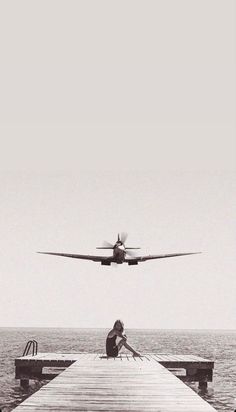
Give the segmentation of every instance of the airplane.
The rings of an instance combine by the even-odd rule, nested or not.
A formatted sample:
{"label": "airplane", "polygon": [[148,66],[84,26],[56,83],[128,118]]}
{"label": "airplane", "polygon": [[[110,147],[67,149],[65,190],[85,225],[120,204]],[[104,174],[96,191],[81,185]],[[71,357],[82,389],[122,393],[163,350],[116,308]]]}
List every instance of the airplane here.
{"label": "airplane", "polygon": [[84,255],[76,254],[63,253],[47,252],[38,252],[36,253],[45,254],[66,257],[80,259],[89,260],[102,263],[100,265],[111,265],[111,263],[121,264],[126,263],[129,265],[136,265],[140,262],[143,262],[149,260],[165,258],[181,256],[202,253],[200,252],[179,253],[167,254],[154,255],[140,256],[134,256],[132,250],[141,249],[138,247],[126,247],[125,244],[127,237],[127,233],[122,233],[121,235],[119,234],[116,242],[114,245],[108,242],[104,242],[104,246],[100,247],[97,247],[97,249],[113,250],[113,255],[111,256]]}

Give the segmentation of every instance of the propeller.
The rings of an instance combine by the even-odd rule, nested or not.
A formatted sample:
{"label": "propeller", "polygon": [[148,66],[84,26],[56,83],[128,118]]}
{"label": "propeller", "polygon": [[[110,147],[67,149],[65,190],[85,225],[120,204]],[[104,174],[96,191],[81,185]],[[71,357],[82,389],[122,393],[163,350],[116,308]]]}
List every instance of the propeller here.
{"label": "propeller", "polygon": [[[135,252],[131,251],[131,249],[138,249],[140,248],[132,247],[127,247],[126,249],[125,247],[126,254],[131,257],[136,257]],[[122,232],[120,236],[120,240],[124,245],[128,237],[128,233],[126,232]]]}
{"label": "propeller", "polygon": [[135,255],[136,257],[135,252],[132,251],[128,249],[129,250],[125,249],[127,255],[131,257],[135,257]]}
{"label": "propeller", "polygon": [[[97,247],[97,249],[114,249],[114,244],[111,243],[106,241],[103,241],[103,245],[101,247]],[[120,240],[124,246],[128,236],[128,233],[122,231],[120,235],[118,235],[118,240]],[[131,252],[130,249],[138,249],[140,248],[132,247],[129,247],[125,248],[127,255],[128,255],[134,258],[135,254],[132,250]]]}
{"label": "propeller", "polygon": [[105,241],[103,241],[103,246],[95,248],[98,249],[113,249],[114,247],[114,245],[109,242]]}
{"label": "propeller", "polygon": [[115,246],[111,243],[107,241],[103,241],[103,247],[110,248],[114,249],[112,248]]}
{"label": "propeller", "polygon": [[122,232],[120,236],[120,239],[123,244],[126,242],[128,235],[128,233],[124,232]]}

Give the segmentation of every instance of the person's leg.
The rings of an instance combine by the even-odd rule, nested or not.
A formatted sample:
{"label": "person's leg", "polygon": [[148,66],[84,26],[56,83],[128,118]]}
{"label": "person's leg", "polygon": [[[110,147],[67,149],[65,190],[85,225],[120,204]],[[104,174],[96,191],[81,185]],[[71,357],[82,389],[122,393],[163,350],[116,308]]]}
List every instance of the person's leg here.
{"label": "person's leg", "polygon": [[123,346],[127,349],[132,352],[134,356],[140,356],[140,354],[133,349],[127,342],[125,339],[120,339],[122,340],[118,343],[117,348],[118,346],[118,351],[120,351]]}

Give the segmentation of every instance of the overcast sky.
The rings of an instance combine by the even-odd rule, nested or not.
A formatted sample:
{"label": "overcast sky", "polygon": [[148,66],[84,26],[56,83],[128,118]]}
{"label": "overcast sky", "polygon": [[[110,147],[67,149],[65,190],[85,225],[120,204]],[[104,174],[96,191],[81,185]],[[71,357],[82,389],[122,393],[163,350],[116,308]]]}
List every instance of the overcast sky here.
{"label": "overcast sky", "polygon": [[[1,74],[0,79],[0,280],[0,326],[110,327],[116,318],[122,318],[128,328],[236,328],[235,307],[236,280],[235,237],[236,192],[235,187],[235,112],[235,2],[230,0],[103,1],[15,0],[0,3]],[[143,254],[202,251],[199,255],[152,261],[132,267],[124,265],[105,267],[97,263],[36,254],[37,250],[94,254],[96,246],[100,246],[104,240],[115,242],[119,231],[129,232],[127,244],[142,247]]]}

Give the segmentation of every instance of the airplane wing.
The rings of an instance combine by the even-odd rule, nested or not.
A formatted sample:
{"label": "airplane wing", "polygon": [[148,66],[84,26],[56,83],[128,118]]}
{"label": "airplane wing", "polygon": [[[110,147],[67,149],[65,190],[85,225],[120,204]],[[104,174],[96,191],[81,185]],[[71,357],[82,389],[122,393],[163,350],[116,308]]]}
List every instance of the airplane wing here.
{"label": "airplane wing", "polygon": [[59,256],[72,258],[79,259],[89,260],[97,262],[99,262],[104,265],[110,265],[113,260],[113,257],[111,256],[101,256],[85,255],[73,254],[63,253],[45,252],[38,252],[36,253],[45,254]]}
{"label": "airplane wing", "polygon": [[139,262],[143,262],[149,260],[165,258],[181,256],[188,255],[197,254],[202,252],[191,252],[189,253],[179,253],[169,254],[155,255],[141,256],[129,258],[126,258],[125,261],[127,263],[130,265],[135,265],[139,263]]}

